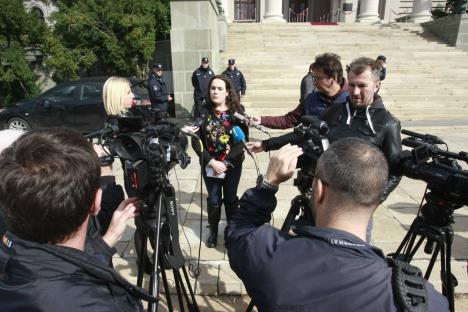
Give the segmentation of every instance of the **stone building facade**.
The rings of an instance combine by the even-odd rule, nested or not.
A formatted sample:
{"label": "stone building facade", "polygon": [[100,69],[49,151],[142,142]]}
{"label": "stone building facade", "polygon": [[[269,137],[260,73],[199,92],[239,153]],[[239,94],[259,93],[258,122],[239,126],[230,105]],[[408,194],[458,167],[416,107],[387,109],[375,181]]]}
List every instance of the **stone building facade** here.
{"label": "stone building facade", "polygon": [[416,22],[423,22],[431,20],[431,9],[436,7],[445,5],[446,0],[327,0],[221,0],[226,18],[230,22],[258,22],[262,23],[275,22],[348,22],[375,22],[384,21],[391,22],[397,20],[402,20]]}

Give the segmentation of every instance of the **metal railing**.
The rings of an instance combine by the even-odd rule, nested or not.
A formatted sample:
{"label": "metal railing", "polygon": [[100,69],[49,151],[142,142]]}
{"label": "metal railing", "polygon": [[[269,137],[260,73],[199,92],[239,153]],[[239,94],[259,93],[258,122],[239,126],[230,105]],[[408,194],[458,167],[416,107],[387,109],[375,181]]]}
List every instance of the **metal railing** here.
{"label": "metal railing", "polygon": [[288,22],[296,22],[298,23],[303,22],[307,22],[309,21],[308,12],[308,8],[304,9],[302,12],[298,13],[293,10],[290,7],[289,9]]}

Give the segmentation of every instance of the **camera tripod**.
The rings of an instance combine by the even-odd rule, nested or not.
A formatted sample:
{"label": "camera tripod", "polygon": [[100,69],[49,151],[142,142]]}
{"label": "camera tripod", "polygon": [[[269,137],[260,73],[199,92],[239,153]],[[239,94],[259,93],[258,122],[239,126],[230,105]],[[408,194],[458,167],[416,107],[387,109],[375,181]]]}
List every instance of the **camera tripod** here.
{"label": "camera tripod", "polygon": [[[150,294],[155,298],[159,298],[159,273],[161,275],[166,298],[169,311],[173,311],[173,306],[170,294],[168,282],[165,270],[172,269],[175,283],[179,307],[180,311],[185,311],[185,306],[189,312],[198,312],[199,310],[184,262],[184,258],[180,248],[179,239],[177,209],[174,189],[166,177],[155,187],[155,191],[148,194],[145,198],[145,204],[141,210],[139,219],[136,220],[137,229],[135,233],[135,245],[138,257],[138,271],[137,286],[142,287],[143,279],[143,273],[150,274],[149,289]],[[149,302],[147,311],[156,312],[158,308],[158,303],[153,303]],[[149,239],[153,251],[151,261],[147,255],[147,245]]]}
{"label": "camera tripod", "polygon": [[[314,176],[308,172],[313,172],[310,170],[306,170],[302,169],[297,173],[297,177],[294,181],[294,185],[299,189],[300,194],[295,197],[291,202],[291,206],[280,230],[285,233],[289,233],[290,229],[294,225],[302,224],[313,225],[315,224],[314,218],[312,212],[312,203],[311,199],[312,193],[312,188],[311,188]],[[251,312],[255,304],[252,299],[247,308],[246,312]]]}
{"label": "camera tripod", "polygon": [[443,295],[447,297],[450,311],[455,311],[454,300],[454,289],[458,283],[456,278],[451,271],[451,250],[454,234],[452,225],[454,222],[453,215],[453,211],[462,206],[447,201],[441,200],[440,197],[430,192],[425,195],[426,202],[421,208],[421,215],[417,216],[411,225],[409,230],[396,252],[388,255],[395,259],[410,263],[416,253],[426,239],[426,244],[423,251],[427,254],[431,254],[431,258],[424,276],[424,279],[428,280],[438,256],[440,253],[441,265],[441,271],[442,291]]}

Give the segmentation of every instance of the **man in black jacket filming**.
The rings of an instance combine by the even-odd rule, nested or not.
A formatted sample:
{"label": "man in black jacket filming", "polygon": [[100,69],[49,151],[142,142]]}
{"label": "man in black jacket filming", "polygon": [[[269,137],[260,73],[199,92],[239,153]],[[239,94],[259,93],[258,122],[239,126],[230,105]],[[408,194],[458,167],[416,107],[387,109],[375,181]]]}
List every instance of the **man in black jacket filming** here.
{"label": "man in black jacket filming", "polygon": [[[0,305],[3,311],[143,311],[139,298],[154,301],[148,294],[127,282],[108,265],[110,258],[115,251],[111,246],[119,240],[125,228],[127,220],[136,214],[136,198],[130,198],[122,202],[113,214],[111,224],[103,238],[99,236],[87,237],[88,221],[100,211],[102,192],[100,186],[101,169],[99,159],[91,144],[75,131],[64,129],[48,129],[27,133],[0,154],[0,207],[4,211],[9,231],[4,235],[0,247]],[[91,242],[95,254],[90,254],[86,249]]]}
{"label": "man in black jacket filming", "polygon": [[[385,107],[381,97],[376,93],[380,87],[380,67],[377,61],[365,57],[354,60],[347,68],[348,74],[347,78],[349,95],[345,103],[335,103],[320,115],[320,119],[326,121],[330,130],[327,137],[331,143],[341,138],[348,137],[358,137],[371,143],[380,148],[387,160],[390,171],[385,190],[382,195],[381,201],[382,203],[396,187],[401,179],[398,169],[398,160],[402,147],[400,134],[401,128],[400,123]],[[254,152],[267,151],[277,149],[289,142],[298,144],[302,138],[288,134],[282,136],[265,140],[260,143],[256,142],[248,144]]]}
{"label": "man in black jacket filming", "polygon": [[[382,251],[365,242],[367,224],[379,203],[387,180],[387,163],[380,149],[359,138],[343,138],[332,144],[318,160],[313,185],[313,213],[316,225],[298,225],[290,227],[295,235],[279,231],[267,224],[277,204],[275,195],[280,184],[290,178],[294,172],[298,156],[302,154],[302,150],[296,146],[285,145],[271,159],[266,173],[256,187],[246,191],[240,201],[240,208],[235,211],[225,233],[225,240],[231,267],[243,282],[247,291],[259,311],[329,311],[354,312],[381,311],[385,312],[408,311],[448,311],[448,301],[419,275],[413,274],[406,276],[402,270],[390,267]],[[410,283],[392,283],[394,271],[404,281],[410,279]],[[413,267],[406,272],[412,272],[417,270]],[[404,298],[401,302],[395,298]]]}

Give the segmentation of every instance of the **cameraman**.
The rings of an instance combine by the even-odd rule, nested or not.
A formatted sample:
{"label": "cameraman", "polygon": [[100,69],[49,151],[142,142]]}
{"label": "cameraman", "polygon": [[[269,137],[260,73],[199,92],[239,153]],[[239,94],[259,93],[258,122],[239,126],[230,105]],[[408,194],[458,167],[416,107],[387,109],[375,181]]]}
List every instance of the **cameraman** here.
{"label": "cameraman", "polygon": [[340,57],[336,54],[332,53],[325,53],[316,56],[314,63],[310,65],[312,81],[316,89],[308,95],[305,99],[301,99],[299,105],[292,111],[283,116],[252,116],[251,123],[257,125],[262,125],[269,128],[278,129],[285,129],[294,127],[298,124],[301,117],[305,115],[311,115],[317,117],[330,106],[336,103],[345,103],[348,95],[347,86],[346,82],[343,76],[343,70]]}
{"label": "cameraman", "polygon": [[89,219],[99,213],[102,193],[99,187],[101,173],[99,160],[91,144],[75,131],[64,129],[51,129],[27,133],[0,154],[0,204],[5,213],[9,231],[3,236],[3,242],[0,246],[0,303],[3,311],[86,311],[90,309],[102,311],[143,311],[139,298],[150,299],[147,294],[130,284],[107,265],[115,250],[109,247],[120,239],[128,219],[135,215],[136,207],[134,198],[127,199],[117,208],[107,232],[102,239],[97,235],[90,244],[108,260],[104,262],[85,252],[86,235]]}
{"label": "cameraman", "polygon": [[[225,240],[231,267],[242,280],[255,305],[262,311],[397,311],[398,306],[394,299],[395,291],[399,290],[398,285],[392,285],[392,270],[381,250],[365,242],[367,224],[378,205],[386,183],[388,171],[385,157],[378,148],[358,138],[345,138],[334,143],[319,158],[313,184],[313,210],[316,226],[297,226],[292,228],[296,235],[292,236],[267,225],[276,206],[275,194],[280,183],[289,179],[294,173],[298,156],[302,154],[302,150],[296,146],[285,145],[271,159],[263,181],[260,185],[245,192],[240,201],[240,208],[234,213],[225,233]],[[428,311],[448,311],[447,300],[435,291],[433,287],[420,277],[415,282],[426,294],[416,298],[424,300],[416,309],[427,303]]]}

